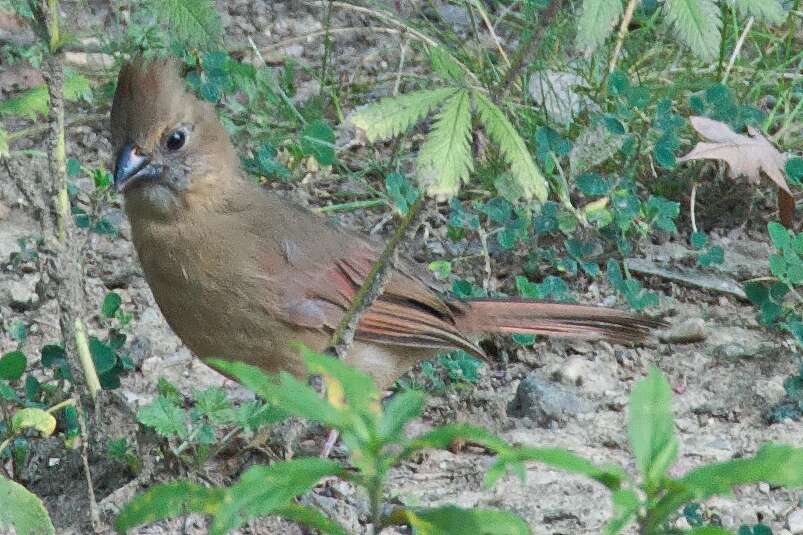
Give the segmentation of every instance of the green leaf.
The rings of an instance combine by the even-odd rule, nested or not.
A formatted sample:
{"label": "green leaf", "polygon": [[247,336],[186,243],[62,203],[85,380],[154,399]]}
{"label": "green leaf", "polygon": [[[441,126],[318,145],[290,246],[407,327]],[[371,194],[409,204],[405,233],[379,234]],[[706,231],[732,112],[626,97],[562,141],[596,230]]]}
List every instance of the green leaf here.
{"label": "green leaf", "polygon": [[328,476],[344,476],[345,470],[339,463],[330,460],[314,458],[302,458],[276,463],[270,466],[253,466],[244,473],[238,482],[228,489],[211,526],[209,531],[210,535],[223,535],[253,518],[273,514],[289,505],[294,498],[308,491],[322,478]]}
{"label": "green leaf", "polygon": [[195,409],[201,414],[207,417],[211,422],[219,424],[231,423],[235,421],[235,411],[224,390],[217,387],[212,387],[199,391],[195,391],[193,396],[195,400]]}
{"label": "green leaf", "polygon": [[696,527],[687,532],[687,535],[732,535],[731,532],[723,528],[715,526],[702,526],[700,527]]}
{"label": "green leaf", "polygon": [[452,265],[450,261],[444,260],[439,260],[431,262],[428,266],[428,269],[435,274],[435,277],[440,280],[447,279],[451,273],[452,269]]}
{"label": "green leaf", "polygon": [[394,172],[387,175],[385,179],[385,185],[387,192],[394,204],[402,214],[407,214],[411,205],[416,201],[420,193],[416,187],[412,185],[402,173]]}
{"label": "green leaf", "polygon": [[24,429],[34,429],[40,432],[44,436],[49,436],[55,431],[56,425],[56,420],[51,414],[44,410],[36,408],[24,408],[16,411],[12,417],[11,422],[11,427],[14,432],[18,432]]}
{"label": "green leaf", "polygon": [[423,90],[394,97],[387,97],[374,104],[361,108],[351,115],[350,122],[364,131],[369,141],[373,142],[378,139],[384,139],[398,135],[406,131],[421,120],[448,98],[453,96],[457,91],[453,86],[431,90]]}
{"label": "green leaf", "polygon": [[444,46],[434,46],[429,48],[430,59],[433,71],[442,78],[448,81],[462,81],[464,77],[464,72],[451,53]]}
{"label": "green leaf", "polygon": [[464,509],[450,505],[431,509],[415,510],[405,509],[394,513],[392,520],[408,524],[413,528],[416,535],[453,535],[460,534],[483,535],[529,535],[531,532],[527,523],[521,518],[507,511],[503,511],[476,509]]}
{"label": "green leaf", "polygon": [[275,515],[303,525],[326,534],[335,535],[349,535],[349,533],[338,524],[330,519],[314,508],[292,503],[275,511]]}
{"label": "green leaf", "polygon": [[606,524],[603,529],[603,535],[614,535],[619,533],[630,521],[637,513],[641,505],[638,495],[634,491],[627,489],[619,489],[612,492],[612,497],[614,512],[613,516]]}
{"label": "green leaf", "polygon": [[18,535],[55,535],[55,530],[49,515],[42,502],[38,497],[17,483],[0,476],[0,527],[0,531],[10,530]]}
{"label": "green leaf", "polygon": [[714,0],[666,0],[664,7],[664,12],[667,22],[673,26],[681,40],[701,59],[707,62],[713,61],[717,56],[721,40],[720,31],[721,25],[720,10]]}
{"label": "green leaf", "polygon": [[117,361],[117,357],[115,353],[109,345],[92,336],[89,340],[89,348],[96,370],[99,375],[102,375],[110,371],[114,368]]}
{"label": "green leaf", "polygon": [[269,377],[258,368],[241,362],[227,361],[213,359],[207,362],[224,373],[233,377],[262,397],[280,413],[287,413],[321,423],[339,430],[347,429],[350,423],[346,416],[325,400],[321,399],[317,392],[307,384],[286,373],[282,373],[277,376]]}
{"label": "green leaf", "polygon": [[188,48],[212,48],[220,42],[222,31],[222,25],[213,0],[147,0],[147,5],[150,11],[157,15],[159,22],[165,24],[171,36],[179,41]]}
{"label": "green leaf", "polygon": [[210,515],[215,513],[219,508],[226,490],[219,488],[209,488],[186,481],[155,485],[126,504],[115,521],[115,528],[118,533],[124,533],[138,525],[151,523],[161,520],[176,518],[192,512]]}
{"label": "green leaf", "polygon": [[690,242],[693,248],[698,250],[704,248],[708,241],[708,238],[705,233],[701,232],[693,232],[690,238]]}
{"label": "green leaf", "polygon": [[777,222],[770,222],[767,226],[770,238],[774,246],[779,250],[783,250],[789,248],[791,241],[790,232],[784,226]]}
{"label": "green leaf", "polygon": [[419,151],[416,164],[419,179],[429,194],[439,198],[448,198],[456,195],[462,182],[466,181],[473,168],[470,144],[471,121],[469,92],[460,89],[446,100],[441,110],[436,116],[431,130]]}
{"label": "green leaf", "polygon": [[[380,393],[372,378],[368,374],[350,366],[340,359],[327,355],[317,353],[305,347],[301,347],[301,355],[310,373],[322,375],[326,381],[327,391],[331,403],[337,407],[339,402],[348,403],[351,408],[357,412],[367,416],[375,416],[379,405]],[[341,389],[345,399],[332,400],[333,388]]]}
{"label": "green leaf", "polygon": [[160,435],[167,438],[175,436],[185,439],[188,435],[185,412],[168,399],[161,395],[158,395],[151,404],[141,407],[137,414],[137,418],[142,424],[152,428]]}
{"label": "green leaf", "polygon": [[8,133],[4,128],[0,127],[0,158],[8,157],[10,153],[10,150],[8,142]]}
{"label": "green leaf", "polygon": [[322,165],[327,166],[332,165],[335,161],[335,133],[331,126],[326,122],[322,120],[316,120],[305,125],[300,134],[300,146],[305,155],[312,155]]}
{"label": "green leaf", "polygon": [[766,482],[772,485],[782,486],[794,489],[803,487],[803,448],[797,448],[785,445],[765,444],[753,457],[743,458],[711,464],[695,469],[679,480],[673,481],[666,494],[653,508],[653,524],[646,527],[648,532],[658,526],[684,504],[693,501],[702,501],[714,495],[728,494],[736,486]]}
{"label": "green leaf", "polygon": [[622,0],[584,0],[582,9],[578,23],[577,38],[577,46],[589,55],[602,45],[611,34],[616,24],[622,16],[623,10]]}
{"label": "green leaf", "polygon": [[102,303],[101,310],[102,314],[107,318],[113,318],[115,314],[121,305],[122,301],[120,295],[113,291],[107,293],[104,298]]}
{"label": "green leaf", "polygon": [[611,182],[602,176],[595,173],[582,173],[576,180],[577,187],[584,195],[591,197],[600,197],[608,194],[612,186]]}
{"label": "green leaf", "polygon": [[803,158],[795,157],[787,159],[785,167],[786,174],[790,182],[800,185],[803,183]]}
{"label": "green leaf", "polygon": [[24,353],[20,351],[11,351],[0,357],[0,379],[4,379],[10,381],[16,381],[22,376],[27,366],[27,359]]}
{"label": "green leaf", "polygon": [[49,97],[46,86],[43,84],[34,87],[19,94],[4,100],[0,102],[0,117],[16,117],[25,118],[33,120],[40,115],[47,115],[49,107]]}
{"label": "green leaf", "polygon": [[639,469],[649,486],[658,482],[663,476],[676,457],[678,448],[677,439],[674,434],[674,424],[671,412],[671,389],[667,380],[657,368],[652,367],[647,377],[638,382],[633,389],[630,398],[628,426],[628,435]]}
{"label": "green leaf", "polygon": [[571,473],[585,476],[595,480],[612,490],[619,489],[626,476],[623,470],[617,467],[599,467],[584,458],[577,455],[566,449],[560,448],[547,448],[517,447],[501,453],[487,472],[485,480],[486,485],[492,485],[502,476],[509,467],[514,467],[520,463],[532,461],[541,463]]}
{"label": "green leaf", "polygon": [[509,451],[509,445],[502,439],[482,428],[460,423],[456,423],[436,428],[412,440],[397,458],[402,459],[407,458],[415,452],[425,448],[446,449],[456,440],[462,440],[478,444],[496,452]]}
{"label": "green leaf", "polygon": [[395,394],[387,404],[383,412],[378,429],[378,435],[385,442],[395,442],[399,440],[404,426],[413,419],[420,415],[423,409],[425,399],[423,394],[414,390],[407,391]]}
{"label": "green leaf", "polygon": [[783,8],[779,0],[732,0],[740,13],[745,16],[753,16],[758,20],[773,24],[779,24],[785,21],[786,17],[786,13]]}
{"label": "green leaf", "polygon": [[505,160],[510,166],[511,173],[524,192],[524,198],[530,200],[533,196],[541,203],[546,201],[548,194],[546,179],[536,165],[525,143],[514,126],[508,119],[504,112],[482,93],[476,92],[473,94],[475,105],[479,113],[479,117],[491,140],[498,145]]}

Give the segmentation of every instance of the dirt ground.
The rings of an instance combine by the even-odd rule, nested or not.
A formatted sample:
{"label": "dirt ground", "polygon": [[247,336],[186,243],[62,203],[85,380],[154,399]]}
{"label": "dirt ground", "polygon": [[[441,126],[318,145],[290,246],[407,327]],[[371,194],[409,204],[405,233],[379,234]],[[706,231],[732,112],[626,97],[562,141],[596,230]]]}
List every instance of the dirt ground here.
{"label": "dirt ground", "polygon": [[[754,453],[763,441],[803,445],[803,423],[788,421],[769,426],[763,418],[767,409],[783,397],[782,381],[797,369],[799,359],[789,340],[758,325],[752,305],[728,293],[706,291],[657,276],[643,276],[643,283],[661,295],[660,311],[674,324],[704,324],[703,341],[687,344],[655,342],[643,347],[629,348],[600,343],[539,341],[532,349],[522,349],[503,339],[491,341],[497,355],[482,371],[477,386],[431,396],[425,416],[409,428],[415,434],[439,423],[464,421],[486,426],[513,443],[566,447],[597,462],[619,464],[635,475],[635,464],[627,446],[626,405],[631,386],[655,364],[667,375],[675,393],[673,405],[682,452],[671,472],[677,476],[700,464]],[[510,475],[488,490],[481,482],[492,458],[470,448],[460,453],[429,451],[393,471],[388,499],[410,505],[452,504],[510,510],[526,518],[535,534],[597,534],[611,513],[609,495],[602,486],[539,466],[531,466],[524,484]],[[108,289],[115,289],[133,315],[130,353],[138,369],[122,379],[119,410],[109,413],[109,424],[124,434],[134,434],[133,410],[152,399],[159,377],[165,376],[187,394],[196,388],[220,384],[241,400],[250,394],[217,374],[193,357],[166,325],[141,274],[120,205],[109,209],[107,217],[120,225],[121,235],[115,239],[84,233],[87,291],[94,311]],[[37,294],[38,271],[10,266],[9,256],[18,249],[17,241],[34,235],[37,229],[8,173],[31,173],[37,160],[19,156],[0,169],[0,318],[6,327],[21,319],[29,330],[23,349],[32,358],[42,345],[59,339],[56,303]],[[219,2],[231,42],[246,42],[247,36],[277,59],[289,54],[305,65],[318,65],[324,48],[320,38],[292,40],[322,27],[320,10],[292,0],[272,2]],[[79,456],[64,451],[55,439],[41,446],[25,475],[25,483],[45,500],[60,534],[88,532],[81,520],[88,505]],[[790,535],[789,518],[803,509],[803,495],[762,485],[738,489],[733,496],[709,500],[703,505],[729,529],[763,520],[777,534]],[[398,42],[369,32],[337,34],[332,57],[340,74],[370,80],[391,75],[398,64]],[[709,273],[716,278],[742,280],[767,275],[768,246],[761,221],[753,227],[714,228],[715,241],[725,246],[727,263]],[[366,498],[348,484],[330,481],[305,498],[357,533],[365,533]],[[105,121],[70,129],[67,151],[88,166],[112,163]],[[99,454],[92,469],[102,513],[108,518],[138,489],[126,485],[132,476],[107,467]],[[554,406],[540,413],[509,409],[521,380],[527,376],[559,394]],[[230,482],[247,464],[267,461],[259,452],[229,452],[205,465],[200,474],[207,481]],[[448,250],[443,222],[434,212],[427,219],[428,233],[419,233],[407,252],[420,260],[434,259]],[[106,3],[90,1],[66,6],[77,26],[103,28],[109,21]],[[645,246],[638,256],[672,270],[679,266],[684,247],[671,242]],[[205,519],[193,514],[187,518],[140,528],[138,534],[205,533]],[[572,288],[583,302],[622,306],[607,283],[580,281]],[[331,187],[331,178],[310,176],[291,193],[300,203],[321,203],[315,192]],[[273,518],[252,522],[238,533],[259,534],[303,533],[300,529]],[[504,288],[520,270],[516,257],[502,255],[494,259],[494,284]],[[391,225],[378,225],[384,214],[379,211],[341,216],[342,223],[366,231],[381,226],[385,234]],[[156,480],[168,480],[186,475],[181,468],[160,462]],[[333,27],[364,26],[365,19],[336,12]],[[309,433],[299,438],[295,454],[316,451],[316,435]],[[9,91],[12,75],[0,65],[0,90]],[[301,80],[298,99],[315,92],[314,82]],[[0,354],[16,346],[6,334],[0,340]],[[461,277],[476,278],[482,267],[467,266]],[[102,113],[108,110],[70,109],[68,113]],[[80,66],[92,58],[77,56],[69,60]],[[92,188],[86,177],[77,184],[84,192]]]}

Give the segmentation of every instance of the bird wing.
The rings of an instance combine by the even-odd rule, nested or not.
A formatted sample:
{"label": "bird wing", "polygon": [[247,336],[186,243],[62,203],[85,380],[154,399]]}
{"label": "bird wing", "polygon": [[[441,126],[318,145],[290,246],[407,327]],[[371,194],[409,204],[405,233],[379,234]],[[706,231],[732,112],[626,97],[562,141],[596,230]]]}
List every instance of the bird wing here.
{"label": "bird wing", "polygon": [[[384,344],[414,347],[439,348],[457,347],[481,356],[483,351],[459,332],[456,326],[455,313],[461,313],[459,304],[445,302],[438,293],[412,272],[407,264],[400,261],[398,269],[394,268],[384,291],[362,315],[355,335],[356,339]],[[333,333],[380,255],[366,243],[360,243],[325,263],[316,263],[317,267],[304,269],[305,277],[299,277],[299,270],[294,270],[294,281],[304,280],[304,286],[294,285],[283,307],[283,319],[298,326],[323,329]]]}

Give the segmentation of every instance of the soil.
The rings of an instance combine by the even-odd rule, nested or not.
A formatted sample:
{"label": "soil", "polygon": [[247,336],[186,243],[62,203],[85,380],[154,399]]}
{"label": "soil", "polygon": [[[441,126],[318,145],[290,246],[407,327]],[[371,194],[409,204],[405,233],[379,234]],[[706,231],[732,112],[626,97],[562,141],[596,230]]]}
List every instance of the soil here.
{"label": "soil", "polygon": [[[565,447],[598,463],[617,463],[635,475],[635,464],[627,445],[626,410],[629,390],[654,364],[666,374],[675,392],[673,407],[681,450],[671,474],[679,475],[700,464],[752,454],[766,441],[803,445],[803,423],[789,420],[768,426],[765,412],[783,397],[783,380],[798,369],[799,358],[788,338],[758,325],[755,308],[736,297],[648,276],[641,281],[661,296],[660,313],[676,325],[690,319],[704,324],[703,340],[687,344],[655,342],[635,349],[601,343],[540,341],[526,350],[502,338],[489,341],[494,356],[472,388],[451,388],[431,396],[424,416],[409,427],[416,434],[438,424],[460,421],[483,425],[513,443]],[[599,485],[540,466],[530,465],[525,482],[509,475],[488,489],[481,483],[492,458],[471,446],[459,452],[428,451],[392,471],[387,498],[402,504],[434,506],[443,504],[511,510],[527,520],[535,534],[597,534],[611,513],[609,493]],[[249,393],[196,360],[167,326],[141,274],[120,205],[109,207],[106,217],[120,226],[118,238],[84,233],[87,298],[97,312],[104,294],[112,288],[122,296],[124,308],[133,314],[129,351],[138,369],[124,377],[104,419],[115,436],[139,438],[156,457],[154,442],[137,429],[133,413],[153,398],[159,377],[166,377],[186,395],[206,386],[222,386],[236,399],[248,399]],[[38,294],[39,273],[29,265],[11,265],[10,255],[18,250],[18,240],[34,237],[38,230],[11,177],[34,172],[42,158],[17,156],[0,168],[0,317],[4,329],[0,341],[0,353],[16,348],[8,327],[22,320],[29,333],[21,348],[32,358],[43,345],[59,339],[56,302]],[[271,58],[294,57],[301,65],[319,66],[324,51],[322,38],[291,39],[322,28],[323,12],[300,1],[219,3],[230,42],[246,43],[249,36]],[[21,480],[44,500],[60,533],[87,533],[87,494],[79,452],[65,451],[58,439],[41,440]],[[763,520],[777,534],[790,534],[788,519],[803,507],[803,494],[758,485],[737,489],[732,496],[710,499],[703,506],[731,530]],[[331,59],[337,73],[354,82],[392,79],[399,62],[398,39],[366,31],[335,34]],[[770,210],[758,205],[753,226],[728,221],[711,233],[727,252],[726,264],[709,274],[742,280],[766,275],[769,249],[761,220]],[[327,482],[304,498],[356,533],[366,533],[366,497],[344,482]],[[140,489],[129,484],[133,476],[98,450],[90,456],[96,494],[104,520],[112,521],[117,510]],[[69,129],[67,152],[88,167],[111,164],[111,153],[105,121]],[[262,452],[251,450],[225,452],[191,475],[217,483],[229,483],[251,463],[269,461]],[[422,232],[407,246],[409,254],[422,261],[439,258],[452,248],[446,239],[443,218],[433,209]],[[509,409],[522,379],[560,390],[561,407],[549,414]],[[64,2],[69,21],[100,32],[110,24],[106,2]],[[350,227],[386,235],[394,225],[381,210],[341,215],[339,221]],[[206,518],[194,515],[137,529],[138,534],[205,533]],[[298,202],[317,205],[333,179],[313,173],[288,192]],[[580,301],[621,306],[608,284],[580,279],[571,288]],[[491,286],[510,289],[512,277],[521,272],[520,257],[494,255]],[[301,528],[271,517],[254,521],[236,533],[251,534],[301,534]],[[683,255],[683,246],[672,241],[643,247],[638,256],[672,265]],[[291,448],[295,455],[320,451],[321,430],[305,429]],[[187,469],[155,457],[153,482],[187,477]],[[374,21],[336,10],[332,27],[364,26]],[[461,262],[457,275],[483,284],[483,265]],[[301,74],[297,99],[316,92],[314,81]],[[14,68],[14,87],[39,80]],[[68,115],[108,111],[74,106]],[[42,148],[39,140],[19,143],[14,148]],[[81,178],[77,184],[84,193],[92,189],[88,178]],[[77,55],[70,60],[83,69],[90,59]],[[375,88],[379,96],[390,87],[380,83]],[[0,79],[11,70],[0,64]],[[455,26],[461,23],[460,13],[452,14]],[[90,329],[101,332],[96,316]]]}

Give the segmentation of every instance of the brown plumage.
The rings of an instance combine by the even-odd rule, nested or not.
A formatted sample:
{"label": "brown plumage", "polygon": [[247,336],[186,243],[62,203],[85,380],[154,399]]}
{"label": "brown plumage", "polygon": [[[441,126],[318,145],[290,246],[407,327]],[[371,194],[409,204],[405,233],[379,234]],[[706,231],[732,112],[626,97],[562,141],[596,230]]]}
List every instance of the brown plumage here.
{"label": "brown plumage", "polygon": [[[132,228],[132,235],[146,278],[167,321],[187,346],[201,358],[221,358],[246,361],[271,372],[286,370],[300,375],[305,372],[290,342],[298,340],[319,351],[325,348],[332,333],[382,249],[365,238],[339,228],[255,185],[244,177],[235,151],[212,106],[187,92],[173,60],[158,60],[148,63],[139,60],[122,67],[111,113],[113,143],[117,157],[114,182],[125,195],[125,206]],[[476,355],[483,355],[471,334],[487,332],[515,332],[630,342],[642,340],[659,322],[614,309],[513,299],[461,301],[447,299],[434,291],[414,264],[402,260],[382,295],[362,317],[348,361],[376,378],[385,387],[418,362],[445,348],[461,348]]]}

